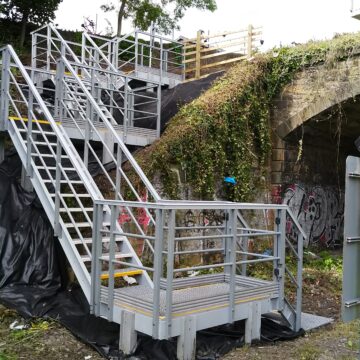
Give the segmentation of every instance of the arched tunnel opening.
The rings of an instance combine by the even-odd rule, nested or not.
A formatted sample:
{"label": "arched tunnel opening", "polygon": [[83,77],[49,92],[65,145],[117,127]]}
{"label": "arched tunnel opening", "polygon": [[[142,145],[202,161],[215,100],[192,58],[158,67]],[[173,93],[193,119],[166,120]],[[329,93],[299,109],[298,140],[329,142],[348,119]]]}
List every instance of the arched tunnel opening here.
{"label": "arched tunnel opening", "polygon": [[349,155],[360,156],[355,143],[356,139],[360,137],[360,96],[357,96],[329,108],[304,122],[284,138],[284,152],[282,170],[282,179],[281,190],[282,202],[287,203],[295,213],[308,235],[310,245],[322,247],[334,247],[342,245],[343,235],[344,202],[345,180],[345,169],[346,159]]}

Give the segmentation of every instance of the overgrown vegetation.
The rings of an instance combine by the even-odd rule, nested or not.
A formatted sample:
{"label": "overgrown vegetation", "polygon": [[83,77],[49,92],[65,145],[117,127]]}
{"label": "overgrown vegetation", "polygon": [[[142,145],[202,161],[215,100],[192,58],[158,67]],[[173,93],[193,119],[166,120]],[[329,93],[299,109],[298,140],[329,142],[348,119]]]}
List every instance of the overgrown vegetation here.
{"label": "overgrown vegetation", "polygon": [[[160,177],[164,195],[170,198],[190,197],[194,198],[209,199],[219,197],[237,201],[251,201],[257,189],[263,185],[268,174],[268,163],[271,147],[270,113],[273,99],[295,76],[298,72],[307,67],[323,63],[331,67],[337,62],[359,54],[360,33],[337,36],[329,41],[311,42],[300,46],[275,49],[263,55],[258,55],[250,62],[243,62],[234,66],[207,91],[194,101],[183,107],[171,121],[161,139],[139,154],[138,159],[142,167],[150,178]],[[224,176],[234,176],[238,183],[234,186],[228,186],[223,183]],[[179,172],[182,183],[179,187]]]}

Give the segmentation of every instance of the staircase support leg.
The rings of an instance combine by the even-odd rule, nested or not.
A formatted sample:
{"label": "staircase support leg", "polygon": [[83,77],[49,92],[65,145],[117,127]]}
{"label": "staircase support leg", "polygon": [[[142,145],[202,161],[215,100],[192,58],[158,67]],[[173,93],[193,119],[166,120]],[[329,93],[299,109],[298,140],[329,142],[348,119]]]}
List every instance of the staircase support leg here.
{"label": "staircase support leg", "polygon": [[177,340],[177,356],[178,360],[195,360],[196,344],[196,317],[192,316],[189,316],[184,319],[182,332]]}
{"label": "staircase support leg", "polygon": [[123,310],[121,316],[120,336],[119,341],[119,349],[126,355],[130,355],[135,351],[137,343],[137,334],[135,330],[135,314],[127,311]]}
{"label": "staircase support leg", "polygon": [[259,302],[252,302],[250,303],[249,304],[249,314],[245,324],[245,343],[250,344],[251,344],[252,340],[258,340],[260,339],[261,329],[261,303]]}
{"label": "staircase support leg", "polygon": [[112,153],[111,155],[108,150],[104,147],[103,148],[102,163],[105,164],[109,163],[109,162],[113,161],[112,157],[110,156],[114,154],[114,140],[112,136],[112,135],[107,133],[104,137],[104,141],[107,146]]}
{"label": "staircase support leg", "polygon": [[27,174],[26,170],[23,166],[22,168],[21,177],[21,185],[23,188],[25,190],[29,192],[33,191],[34,190],[30,178]]}
{"label": "staircase support leg", "polygon": [[5,138],[3,134],[0,134],[0,163],[2,163],[5,159]]}

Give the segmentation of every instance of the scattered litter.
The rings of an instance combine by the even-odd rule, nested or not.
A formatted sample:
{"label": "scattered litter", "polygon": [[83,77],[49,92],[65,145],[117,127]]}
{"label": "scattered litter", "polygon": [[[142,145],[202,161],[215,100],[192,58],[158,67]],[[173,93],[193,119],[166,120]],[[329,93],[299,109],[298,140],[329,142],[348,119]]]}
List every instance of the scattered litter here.
{"label": "scattered litter", "polygon": [[198,275],[201,273],[198,271],[189,271],[188,273],[189,277],[193,277]]}
{"label": "scattered litter", "polygon": [[123,278],[128,284],[132,285],[137,283],[136,279],[133,277],[131,277],[126,275]]}
{"label": "scattered litter", "polygon": [[88,360],[92,358],[92,355],[87,355],[89,356],[85,356],[84,359],[84,360]]}
{"label": "scattered litter", "polygon": [[[12,330],[23,330],[28,328],[28,325],[24,324],[19,324],[19,322],[20,321],[16,320],[14,322],[10,324],[9,328]],[[18,324],[20,325],[17,325]]]}

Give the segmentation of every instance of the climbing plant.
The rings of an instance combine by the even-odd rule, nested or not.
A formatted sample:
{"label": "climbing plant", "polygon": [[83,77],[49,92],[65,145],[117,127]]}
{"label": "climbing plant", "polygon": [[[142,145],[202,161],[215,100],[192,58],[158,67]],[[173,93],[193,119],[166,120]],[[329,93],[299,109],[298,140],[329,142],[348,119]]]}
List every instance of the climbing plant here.
{"label": "climbing plant", "polygon": [[[265,54],[256,56],[251,62],[243,62],[234,66],[207,91],[191,103],[184,106],[169,123],[166,130],[160,139],[138,155],[138,160],[149,177],[156,176],[161,179],[164,195],[170,198],[178,198],[184,195],[184,189],[189,191],[192,198],[211,199],[218,197],[239,201],[249,201],[261,185],[261,179],[266,178],[271,147],[270,113],[273,99],[295,76],[301,69],[321,63],[331,66],[336,62],[359,54],[360,34],[336,36],[333,40],[309,43],[301,46],[274,49]],[[237,181],[236,185],[226,185],[223,181],[224,176],[233,176]],[[180,187],[178,173],[182,174],[182,187]]]}

